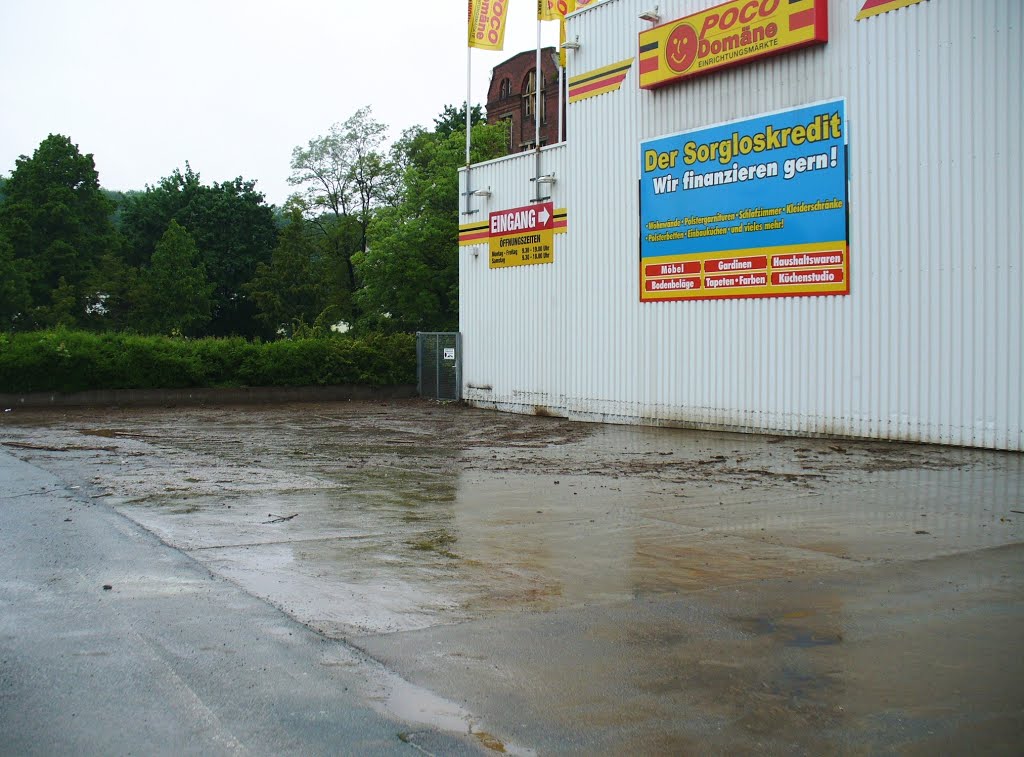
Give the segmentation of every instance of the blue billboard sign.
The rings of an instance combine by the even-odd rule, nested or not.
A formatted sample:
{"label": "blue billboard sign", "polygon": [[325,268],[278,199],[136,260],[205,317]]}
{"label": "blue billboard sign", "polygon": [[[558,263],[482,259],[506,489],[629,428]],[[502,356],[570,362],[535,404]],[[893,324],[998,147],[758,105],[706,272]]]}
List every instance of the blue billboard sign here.
{"label": "blue billboard sign", "polygon": [[844,100],[838,99],[654,139],[641,143],[640,237],[641,295],[642,301],[839,294],[849,293],[847,126]]}

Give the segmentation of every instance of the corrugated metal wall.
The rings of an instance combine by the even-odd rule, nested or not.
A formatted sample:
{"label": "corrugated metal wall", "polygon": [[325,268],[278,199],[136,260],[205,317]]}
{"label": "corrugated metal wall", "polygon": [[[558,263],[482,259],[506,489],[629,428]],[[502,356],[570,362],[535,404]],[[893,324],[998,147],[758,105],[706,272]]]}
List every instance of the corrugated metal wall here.
{"label": "corrugated metal wall", "polygon": [[[487,244],[460,249],[460,330],[463,335],[463,397],[471,402],[477,401],[520,412],[536,412],[536,408],[562,407],[566,399],[560,388],[566,365],[563,354],[561,314],[565,306],[564,278],[558,270],[564,265],[568,233],[554,235],[554,263],[490,269]],[[556,176],[556,184],[542,185],[539,196],[536,183],[537,160],[535,153],[523,153],[475,166],[460,173],[460,185],[463,197],[462,223],[485,222],[490,212],[529,205],[540,196],[549,197],[557,209],[565,207],[567,190],[565,144],[542,148],[539,172]],[[491,190],[492,197],[467,196],[467,174],[470,192],[481,189]],[[573,221],[570,213],[568,221],[571,234]]]}
{"label": "corrugated metal wall", "polygon": [[[557,236],[555,264],[489,271],[485,248],[463,248],[460,281],[467,400],[532,413],[537,406],[582,419],[909,440],[1020,450],[1024,425],[1021,243],[1024,238],[1022,214],[1022,21],[1024,2],[932,0],[855,23],[860,3],[831,0],[829,43],[651,91],[639,90],[635,63],[620,90],[569,105],[567,144],[543,151],[543,172],[558,171],[553,200],[569,211],[569,235]],[[850,296],[639,303],[637,184],[640,140],[837,97],[846,97],[849,124],[851,289]],[[579,37],[581,49],[569,53],[569,77],[636,55],[637,33],[649,25],[637,17],[651,2],[608,0],[569,18],[569,38]],[[473,168],[473,187],[492,186],[481,213],[525,204],[532,196],[533,157],[519,156]],[[667,20],[711,7],[715,0],[661,0],[659,13]]]}

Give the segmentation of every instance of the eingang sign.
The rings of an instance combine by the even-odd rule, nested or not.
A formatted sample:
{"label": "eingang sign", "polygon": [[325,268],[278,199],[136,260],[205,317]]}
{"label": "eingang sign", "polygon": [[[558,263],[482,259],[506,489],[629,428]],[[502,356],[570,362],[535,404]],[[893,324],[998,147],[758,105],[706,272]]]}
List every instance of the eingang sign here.
{"label": "eingang sign", "polygon": [[553,236],[555,228],[555,211],[551,202],[537,204],[490,213],[488,223],[490,260],[489,267],[495,268],[547,263],[553,263]]}
{"label": "eingang sign", "polygon": [[640,239],[640,301],[837,294],[849,293],[847,155],[845,100],[839,99],[650,140],[641,144]]}
{"label": "eingang sign", "polygon": [[639,84],[641,88],[651,89],[723,68],[747,63],[759,58],[828,41],[827,0],[732,0],[704,11],[639,32]]}

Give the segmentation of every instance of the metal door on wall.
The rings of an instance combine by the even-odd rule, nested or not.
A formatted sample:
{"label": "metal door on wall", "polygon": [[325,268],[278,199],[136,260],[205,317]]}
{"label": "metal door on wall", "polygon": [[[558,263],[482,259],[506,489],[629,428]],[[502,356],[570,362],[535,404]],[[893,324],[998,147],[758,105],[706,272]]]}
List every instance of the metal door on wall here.
{"label": "metal door on wall", "polygon": [[443,400],[461,400],[461,334],[457,332],[417,332],[417,379],[418,391],[421,397]]}

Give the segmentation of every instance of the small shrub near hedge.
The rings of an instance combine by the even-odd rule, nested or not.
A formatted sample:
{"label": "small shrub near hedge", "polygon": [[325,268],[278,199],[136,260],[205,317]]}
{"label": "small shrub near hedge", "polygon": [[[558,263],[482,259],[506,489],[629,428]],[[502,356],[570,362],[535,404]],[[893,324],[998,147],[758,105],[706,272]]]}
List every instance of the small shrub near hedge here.
{"label": "small shrub near hedge", "polygon": [[188,340],[177,338],[57,330],[0,336],[0,393],[57,392],[115,389],[159,389],[213,387],[302,386],[354,384],[380,386],[414,383],[416,374],[415,336],[405,334],[353,336],[346,335],[262,343],[254,343],[238,338]]}

